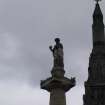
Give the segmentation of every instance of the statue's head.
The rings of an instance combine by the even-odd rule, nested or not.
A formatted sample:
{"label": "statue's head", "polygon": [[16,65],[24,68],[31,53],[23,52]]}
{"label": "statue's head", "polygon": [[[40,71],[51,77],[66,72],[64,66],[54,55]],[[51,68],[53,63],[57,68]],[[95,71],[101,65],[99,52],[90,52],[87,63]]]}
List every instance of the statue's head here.
{"label": "statue's head", "polygon": [[55,42],[58,43],[60,42],[60,38],[55,38]]}

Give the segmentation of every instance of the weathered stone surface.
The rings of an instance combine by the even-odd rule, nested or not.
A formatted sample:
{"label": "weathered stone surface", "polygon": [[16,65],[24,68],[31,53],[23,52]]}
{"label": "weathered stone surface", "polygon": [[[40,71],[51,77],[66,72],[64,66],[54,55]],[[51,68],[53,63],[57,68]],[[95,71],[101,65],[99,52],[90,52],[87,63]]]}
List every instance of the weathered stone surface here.
{"label": "weathered stone surface", "polygon": [[66,100],[65,91],[64,90],[60,88],[55,88],[57,89],[52,89],[51,93],[50,94],[50,105],[66,105]]}

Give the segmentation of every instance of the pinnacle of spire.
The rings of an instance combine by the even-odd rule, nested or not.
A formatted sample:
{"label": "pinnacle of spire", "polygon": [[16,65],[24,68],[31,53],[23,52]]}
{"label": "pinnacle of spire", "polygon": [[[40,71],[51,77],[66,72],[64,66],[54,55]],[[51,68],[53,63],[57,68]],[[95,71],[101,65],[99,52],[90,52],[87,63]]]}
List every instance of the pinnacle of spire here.
{"label": "pinnacle of spire", "polygon": [[102,0],[94,0],[98,3],[98,2]]}
{"label": "pinnacle of spire", "polygon": [[95,11],[94,9],[93,18],[93,23],[92,27],[93,31],[93,45],[96,45],[97,41],[99,45],[100,42],[103,43],[105,42],[104,31],[104,27],[103,16],[99,3],[100,0],[96,0]]}
{"label": "pinnacle of spire", "polygon": [[101,22],[99,21],[103,22],[103,16],[99,3],[97,3],[101,0],[96,0],[96,4],[95,9],[93,14],[93,18],[94,22]]}

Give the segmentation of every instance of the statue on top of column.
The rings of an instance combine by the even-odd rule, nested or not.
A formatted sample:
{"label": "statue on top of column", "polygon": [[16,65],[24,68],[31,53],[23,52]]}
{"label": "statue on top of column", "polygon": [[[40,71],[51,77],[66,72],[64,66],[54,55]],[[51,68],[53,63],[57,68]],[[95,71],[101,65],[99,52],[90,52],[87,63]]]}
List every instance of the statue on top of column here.
{"label": "statue on top of column", "polygon": [[63,53],[63,46],[61,42],[60,44],[60,39],[59,38],[55,38],[56,45],[55,43],[54,47],[51,46],[49,47],[52,53],[53,53],[54,61],[54,67],[64,67],[63,58],[64,54]]}

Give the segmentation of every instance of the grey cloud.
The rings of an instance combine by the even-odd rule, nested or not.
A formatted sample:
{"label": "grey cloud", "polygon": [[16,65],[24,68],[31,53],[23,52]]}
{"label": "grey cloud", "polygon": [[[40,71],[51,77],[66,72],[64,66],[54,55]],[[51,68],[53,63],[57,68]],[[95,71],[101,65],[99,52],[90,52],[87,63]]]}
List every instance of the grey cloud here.
{"label": "grey cloud", "polygon": [[[40,80],[44,79],[50,76],[50,72],[52,67],[53,59],[48,47],[54,44],[54,37],[60,37],[62,42],[64,46],[64,56],[66,76],[69,77],[76,77],[77,82],[77,86],[67,93],[67,104],[76,105],[81,105],[83,101],[82,100],[82,96],[84,92],[83,83],[87,79],[88,71],[89,54],[91,53],[92,45],[92,28],[91,30],[92,22],[92,14],[94,9],[94,5],[93,0],[71,0],[73,1],[67,0],[0,0],[0,94],[0,104],[5,105],[13,105],[22,104],[29,105],[31,102],[31,105],[35,105],[36,102],[39,105],[48,104],[49,99],[49,95],[45,90],[39,90]],[[102,8],[104,18],[105,16],[105,2],[104,0],[100,3]],[[75,99],[79,99],[76,102]],[[105,22],[105,17],[104,21]]]}
{"label": "grey cloud", "polygon": [[[66,75],[70,77],[72,76],[76,76],[78,84],[83,84],[83,81],[87,79],[88,58],[91,51],[92,45],[92,32],[91,28],[92,22],[92,14],[94,6],[94,5],[93,1],[88,1],[80,0],[82,1],[59,0],[55,0],[51,1],[47,0],[41,1],[43,0],[1,0],[0,3],[0,28],[1,36],[4,35],[3,37],[0,37],[0,59],[0,72],[0,79],[5,81],[10,79],[11,80],[22,81],[26,83],[28,82],[36,86],[39,85],[40,80],[49,77],[52,66],[52,57],[51,53],[48,48],[49,45],[54,44],[53,39],[56,37],[60,37],[64,45],[65,61],[65,70],[67,71]],[[105,14],[104,7],[105,3],[103,0],[102,9],[104,14]],[[5,36],[6,33],[9,36]]]}

